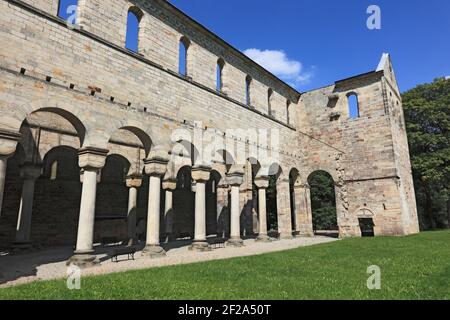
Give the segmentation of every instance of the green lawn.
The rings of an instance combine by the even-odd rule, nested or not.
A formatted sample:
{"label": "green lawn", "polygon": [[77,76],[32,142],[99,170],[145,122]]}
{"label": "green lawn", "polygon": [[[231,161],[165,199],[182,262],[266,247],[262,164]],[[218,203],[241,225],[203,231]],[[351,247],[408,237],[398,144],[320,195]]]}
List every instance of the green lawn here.
{"label": "green lawn", "polygon": [[[160,268],[87,278],[83,278],[81,290],[69,292],[64,281],[39,282],[7,289],[0,289],[0,299],[259,299],[450,299],[450,231],[424,233],[414,236],[399,238],[350,239],[332,243],[258,256]],[[382,272],[382,290],[367,290],[367,268],[371,265],[378,265]]]}

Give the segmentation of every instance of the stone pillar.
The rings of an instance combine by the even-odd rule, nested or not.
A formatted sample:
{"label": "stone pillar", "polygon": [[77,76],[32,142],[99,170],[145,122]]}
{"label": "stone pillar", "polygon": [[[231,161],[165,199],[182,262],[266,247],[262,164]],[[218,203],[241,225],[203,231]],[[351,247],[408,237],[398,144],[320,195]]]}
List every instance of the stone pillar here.
{"label": "stone pillar", "polygon": [[190,248],[190,250],[197,251],[210,251],[211,248],[207,241],[206,234],[206,183],[209,181],[211,168],[204,166],[200,166],[192,168],[192,178],[196,183],[195,206],[195,226],[194,239],[193,243]]}
{"label": "stone pillar", "polygon": [[10,156],[15,152],[17,146],[17,142],[20,140],[21,134],[17,132],[6,131],[4,130],[0,130],[0,215],[1,217],[3,201],[4,189],[6,178],[7,161]]}
{"label": "stone pillar", "polygon": [[68,264],[74,264],[81,267],[87,267],[98,263],[93,249],[94,229],[95,216],[96,194],[99,173],[104,166],[106,161],[106,157],[109,151],[105,149],[101,149],[92,147],[89,147],[79,150],[79,165],[83,172],[83,182],[80,209],[78,228],[76,248],[73,256],[69,259]]}
{"label": "stone pillar", "polygon": [[297,225],[297,229],[300,237],[314,237],[312,214],[310,188],[309,184],[294,186]]}
{"label": "stone pillar", "polygon": [[291,213],[290,190],[290,184],[289,179],[281,179],[277,184],[277,200],[278,222],[278,228],[280,235],[280,239],[293,239],[292,232],[292,217]]}
{"label": "stone pillar", "polygon": [[173,199],[173,192],[176,188],[177,185],[176,180],[168,179],[163,182],[163,190],[165,190],[165,205],[164,216],[165,222],[164,220],[166,242],[169,242],[173,240],[173,222],[174,218]]}
{"label": "stone pillar", "polygon": [[150,159],[145,160],[145,171],[149,176],[149,193],[148,204],[147,227],[147,231],[146,246],[143,251],[143,254],[152,258],[158,258],[166,255],[166,253],[160,245],[160,211],[161,181],[167,170],[167,165],[169,161],[167,158],[167,152],[156,150]]}
{"label": "stone pillar", "polygon": [[231,209],[230,238],[227,243],[228,246],[237,247],[243,247],[243,241],[241,238],[241,230],[240,226],[241,222],[240,195],[240,188],[244,180],[244,171],[240,168],[232,168],[227,175],[227,179],[228,183],[231,187]]}
{"label": "stone pillar", "polygon": [[41,176],[42,172],[42,166],[38,165],[31,164],[27,164],[21,168],[20,174],[23,179],[23,183],[22,192],[19,211],[16,232],[16,236],[14,245],[18,248],[22,248],[30,246],[31,225],[32,221],[32,214],[34,195],[35,184],[36,180]]}
{"label": "stone pillar", "polygon": [[218,234],[219,237],[226,238],[230,233],[230,229],[229,222],[230,218],[229,211],[229,186],[223,178],[219,184],[217,190],[217,212]]}
{"label": "stone pillar", "polygon": [[337,216],[337,220],[339,228],[339,237],[342,238],[361,237],[361,232],[358,220],[356,216],[349,214],[349,205],[347,195],[347,185],[344,183],[335,183],[336,206]]}
{"label": "stone pillar", "polygon": [[126,184],[129,189],[128,209],[127,214],[128,238],[128,244],[129,246],[133,245],[137,243],[136,227],[137,219],[137,200],[138,188],[140,188],[142,184],[142,177],[138,175],[134,176],[130,176],[126,178]]}
{"label": "stone pillar", "polygon": [[266,191],[269,186],[269,182],[270,178],[267,176],[260,176],[255,178],[255,183],[258,189],[258,197],[259,217],[259,221],[258,226],[259,224],[258,236],[256,241],[261,242],[269,242],[270,238],[268,237],[267,222],[266,199]]}

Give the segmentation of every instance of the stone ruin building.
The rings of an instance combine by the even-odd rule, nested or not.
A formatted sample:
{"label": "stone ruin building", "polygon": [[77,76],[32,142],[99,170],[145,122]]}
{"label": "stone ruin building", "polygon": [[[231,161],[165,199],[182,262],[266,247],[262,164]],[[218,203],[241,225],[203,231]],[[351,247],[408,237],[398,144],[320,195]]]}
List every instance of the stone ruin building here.
{"label": "stone ruin building", "polygon": [[[360,237],[363,223],[372,222],[374,236],[396,236],[417,233],[419,228],[401,97],[389,54],[384,54],[376,70],[349,78],[310,92],[299,92],[251,60],[242,53],[164,0],[78,0],[75,22],[70,23],[58,0],[1,0],[0,8],[0,248],[35,249],[58,246],[75,246],[73,263],[92,263],[94,243],[113,238],[131,242],[146,242],[144,252],[153,257],[163,255],[162,241],[186,237],[193,238],[192,250],[209,250],[208,235],[227,238],[229,246],[241,246],[243,238],[254,237],[262,242],[268,239],[266,191],[271,177],[275,177],[277,232],[281,239],[313,236],[311,197],[308,177],[318,170],[326,172],[334,179],[339,237]],[[207,151],[213,160],[206,163],[204,146],[196,145],[195,133],[212,135],[217,143]],[[130,18],[138,22],[137,47],[130,46],[127,25]],[[349,102],[354,99],[358,110],[350,111]],[[182,57],[185,65],[179,66]]]}

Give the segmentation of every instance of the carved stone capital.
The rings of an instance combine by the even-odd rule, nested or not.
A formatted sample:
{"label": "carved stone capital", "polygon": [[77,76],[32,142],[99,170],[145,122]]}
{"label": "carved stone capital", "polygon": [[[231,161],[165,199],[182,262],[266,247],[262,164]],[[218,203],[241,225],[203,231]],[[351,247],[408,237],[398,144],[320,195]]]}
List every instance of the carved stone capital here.
{"label": "carved stone capital", "polygon": [[163,177],[167,170],[168,159],[158,158],[152,158],[150,159],[145,159],[144,161],[146,174],[153,176]]}
{"label": "carved stone capital", "polygon": [[144,160],[146,174],[153,176],[163,177],[167,171],[167,166],[169,162],[168,152],[161,148],[154,148],[150,153],[147,159]]}
{"label": "carved stone capital", "polygon": [[162,189],[164,190],[171,191],[176,190],[177,186],[177,181],[172,179],[165,179],[162,183]]}
{"label": "carved stone capital", "polygon": [[131,176],[127,176],[125,182],[126,180],[126,186],[129,188],[138,188],[142,186],[142,176],[138,175],[133,175]]}
{"label": "carved stone capital", "polygon": [[193,167],[191,171],[191,175],[193,180],[200,183],[205,183],[209,181],[210,179],[210,177],[211,167],[207,166],[196,166],[198,167]]}
{"label": "carved stone capital", "polygon": [[228,190],[229,189],[229,185],[227,179],[221,179],[219,182],[219,184],[217,186],[218,189],[224,189]]}
{"label": "carved stone capital", "polygon": [[10,131],[4,130],[0,130],[0,157],[6,157],[6,158],[12,155],[16,150],[17,144],[21,137],[21,133],[17,132]]}
{"label": "carved stone capital", "polygon": [[257,176],[254,181],[258,189],[267,189],[269,186],[270,177],[268,176]]}
{"label": "carved stone capital", "polygon": [[78,154],[79,156],[79,165],[82,169],[90,171],[100,170],[104,167],[106,160],[107,155],[110,151],[106,149],[97,148],[93,147],[87,147],[79,150]]}
{"label": "carved stone capital", "polygon": [[244,173],[243,169],[239,168],[232,168],[232,169],[227,175],[227,181],[230,186],[240,186],[243,184],[244,180]]}

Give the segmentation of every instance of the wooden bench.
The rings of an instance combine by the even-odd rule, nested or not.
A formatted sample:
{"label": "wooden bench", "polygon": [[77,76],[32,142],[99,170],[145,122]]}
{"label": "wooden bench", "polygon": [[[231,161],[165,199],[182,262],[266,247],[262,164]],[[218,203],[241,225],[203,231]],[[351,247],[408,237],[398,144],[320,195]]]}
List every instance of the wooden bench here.
{"label": "wooden bench", "polygon": [[128,246],[130,247],[126,247],[118,248],[114,249],[111,255],[111,261],[114,262],[118,263],[119,262],[118,257],[120,256],[127,255],[127,261],[130,260],[135,260],[134,256],[137,250],[136,249],[134,246]]}
{"label": "wooden bench", "polygon": [[110,246],[119,243],[119,239],[118,241],[117,237],[104,237],[101,239],[101,243],[103,247]]}

